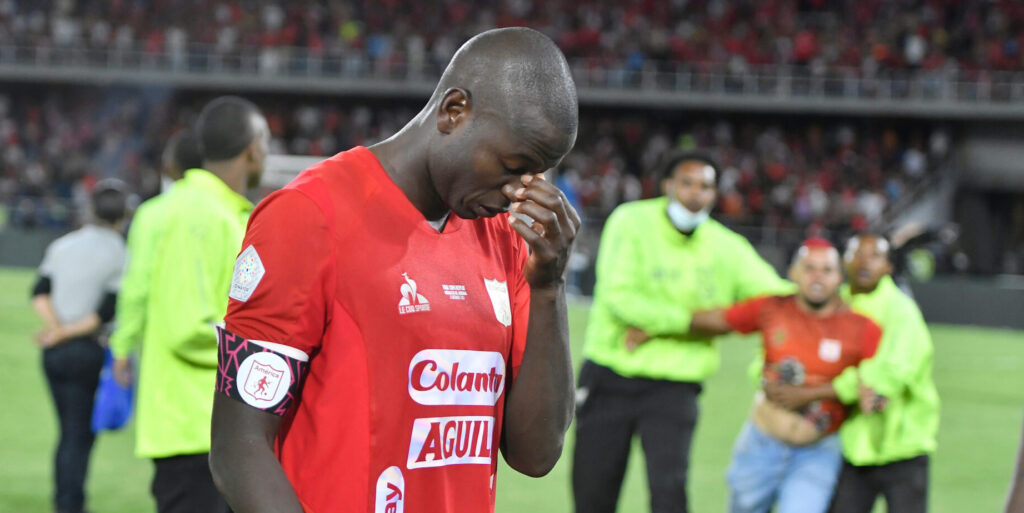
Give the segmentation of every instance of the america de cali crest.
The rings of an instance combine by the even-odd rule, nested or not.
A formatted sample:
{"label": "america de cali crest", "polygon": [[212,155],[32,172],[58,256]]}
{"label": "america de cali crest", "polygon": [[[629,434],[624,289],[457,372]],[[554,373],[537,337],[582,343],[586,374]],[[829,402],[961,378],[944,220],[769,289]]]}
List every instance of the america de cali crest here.
{"label": "america de cali crest", "polygon": [[487,279],[485,277],[484,282],[491,301],[496,318],[501,324],[507,327],[511,325],[512,317],[507,282]]}
{"label": "america de cali crest", "polygon": [[418,287],[416,282],[410,278],[407,273],[401,273],[406,282],[400,286],[400,292],[402,296],[399,303],[398,308],[400,314],[406,314],[418,312],[430,311],[430,306],[429,302],[425,296],[418,293]]}

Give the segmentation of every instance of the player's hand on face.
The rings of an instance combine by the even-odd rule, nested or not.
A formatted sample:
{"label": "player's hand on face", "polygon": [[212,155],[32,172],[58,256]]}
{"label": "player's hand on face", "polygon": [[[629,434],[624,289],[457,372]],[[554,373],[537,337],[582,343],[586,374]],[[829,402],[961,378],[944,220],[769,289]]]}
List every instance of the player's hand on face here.
{"label": "player's hand on face", "polygon": [[521,179],[523,185],[519,188],[506,184],[501,191],[512,201],[511,211],[524,214],[535,220],[531,226],[514,216],[508,216],[513,229],[523,237],[530,248],[531,253],[524,270],[526,279],[532,289],[551,287],[562,283],[573,242],[581,223],[579,216],[562,191],[539,175],[524,175]]}
{"label": "player's hand on face", "polygon": [[626,349],[630,353],[634,352],[639,346],[647,342],[650,338],[650,336],[640,329],[631,326],[627,328],[625,340]]}

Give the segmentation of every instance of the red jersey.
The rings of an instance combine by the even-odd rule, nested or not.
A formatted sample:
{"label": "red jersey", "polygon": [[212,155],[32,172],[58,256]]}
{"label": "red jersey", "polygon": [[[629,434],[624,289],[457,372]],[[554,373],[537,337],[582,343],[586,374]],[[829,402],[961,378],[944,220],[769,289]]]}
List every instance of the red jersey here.
{"label": "red jersey", "polygon": [[253,213],[244,239],[245,279],[234,287],[226,318],[227,330],[247,339],[281,344],[308,357],[308,372],[300,395],[284,418],[274,450],[307,513],[494,511],[495,477],[505,396],[521,360],[527,331],[529,290],[522,271],[528,255],[524,240],[509,227],[505,214],[492,219],[467,220],[451,215],[442,233],[431,227],[367,149],[360,147],[338,154],[300,174],[289,186],[267,197]]}
{"label": "red jersey", "polygon": [[[726,321],[737,331],[743,333],[761,331],[765,355],[764,378],[769,381],[798,385],[818,385],[830,382],[846,368],[858,365],[861,361],[874,355],[881,336],[881,330],[873,321],[844,307],[832,315],[824,317],[815,316],[799,308],[795,296],[757,298],[735,304],[726,311]],[[846,409],[838,400],[815,401],[800,412],[814,422],[824,434],[837,430],[846,416]]]}

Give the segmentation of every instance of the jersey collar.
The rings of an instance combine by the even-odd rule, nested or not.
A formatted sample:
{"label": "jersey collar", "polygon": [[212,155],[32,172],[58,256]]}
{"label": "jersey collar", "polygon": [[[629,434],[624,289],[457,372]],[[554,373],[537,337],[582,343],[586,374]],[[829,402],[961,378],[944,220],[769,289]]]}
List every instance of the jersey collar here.
{"label": "jersey collar", "polygon": [[890,296],[894,290],[898,292],[899,290],[892,278],[891,275],[886,275],[881,278],[873,291],[866,293],[853,295],[847,282],[842,285],[841,292],[844,301],[851,304],[877,300]]}
{"label": "jersey collar", "polygon": [[367,147],[357,147],[350,151],[363,160],[373,177],[380,185],[384,193],[383,195],[391,207],[418,229],[434,235],[443,236],[454,233],[460,229],[467,221],[450,212],[442,232],[440,232],[429,223],[423,215],[411,202],[405,194],[389,176],[376,157]]}
{"label": "jersey collar", "polygon": [[248,199],[232,190],[226,183],[211,172],[200,168],[193,168],[186,171],[183,180],[187,183],[199,189],[207,191],[213,194],[226,204],[231,206],[239,212],[248,212],[253,209],[253,205]]}

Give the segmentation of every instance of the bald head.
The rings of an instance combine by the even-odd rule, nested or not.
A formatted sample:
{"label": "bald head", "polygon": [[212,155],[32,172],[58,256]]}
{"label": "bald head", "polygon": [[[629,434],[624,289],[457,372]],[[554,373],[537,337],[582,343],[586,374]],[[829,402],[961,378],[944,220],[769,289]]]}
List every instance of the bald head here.
{"label": "bald head", "polygon": [[570,150],[575,141],[578,123],[578,104],[575,86],[565,57],[552,40],[539,32],[525,28],[505,28],[487,31],[472,38],[458,50],[445,70],[431,99],[431,104],[436,105],[451,89],[460,89],[468,93],[475,115],[489,117],[504,122],[508,129],[520,133],[552,129],[562,136],[548,151],[559,158]]}
{"label": "bald head", "polygon": [[443,220],[450,213],[465,219],[496,216],[508,210],[512,201],[507,190],[515,191],[536,176],[556,166],[575,144],[578,121],[576,90],[565,58],[553,42],[538,31],[521,28],[509,28],[488,31],[470,39],[453,56],[429,101],[416,117],[391,138],[369,148],[410,200],[430,220]]}

